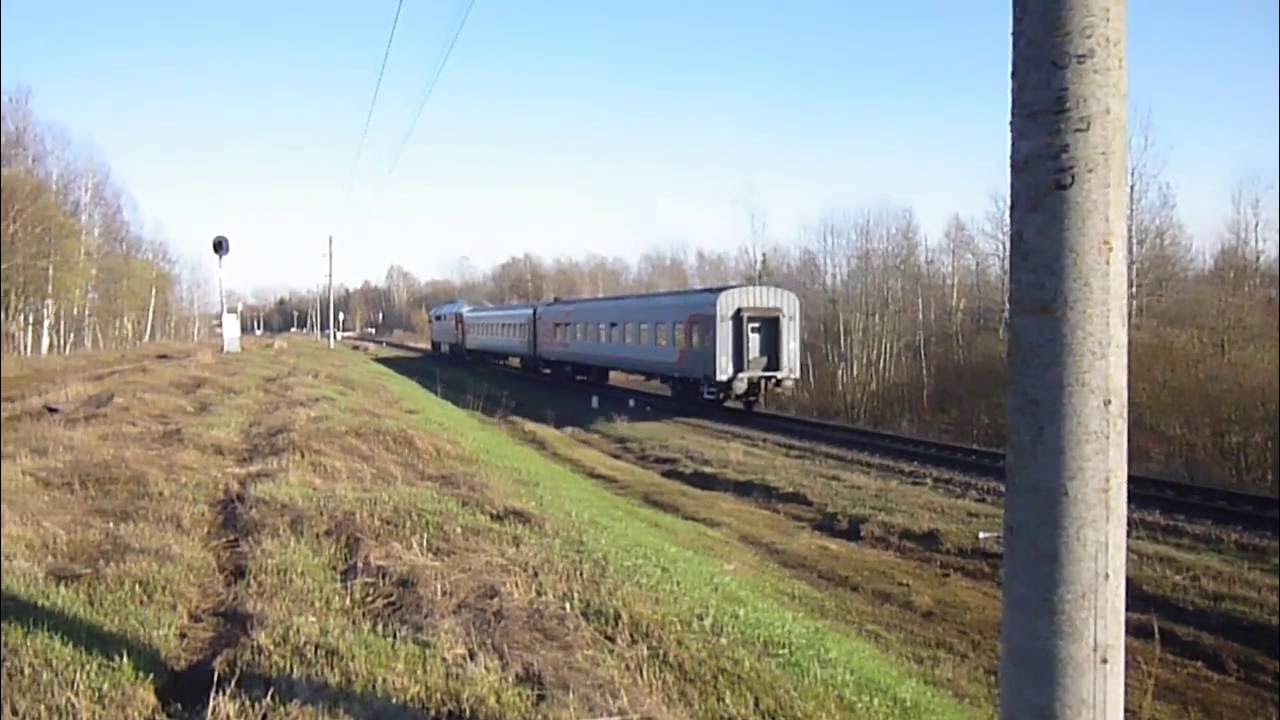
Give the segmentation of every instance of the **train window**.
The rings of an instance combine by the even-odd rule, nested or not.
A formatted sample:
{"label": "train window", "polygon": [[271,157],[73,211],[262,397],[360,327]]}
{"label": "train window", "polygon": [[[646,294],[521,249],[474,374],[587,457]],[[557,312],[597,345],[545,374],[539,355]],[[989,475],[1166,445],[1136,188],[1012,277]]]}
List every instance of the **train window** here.
{"label": "train window", "polygon": [[627,321],[624,326],[624,344],[633,344],[635,341],[634,326],[633,322]]}
{"label": "train window", "polygon": [[614,344],[621,344],[622,340],[621,332],[621,328],[618,323],[610,323],[610,342]]}
{"label": "train window", "polygon": [[690,325],[690,341],[692,348],[697,349],[702,346],[702,327],[700,322],[692,322]]}
{"label": "train window", "polygon": [[573,324],[575,331],[575,338],[579,341],[586,341],[588,340],[586,328],[586,323],[578,322]]}
{"label": "train window", "polygon": [[665,347],[669,344],[669,325],[665,322],[655,323],[655,340],[657,345]]}
{"label": "train window", "polygon": [[608,343],[608,326],[604,323],[599,323],[597,327],[597,341],[600,343]]}
{"label": "train window", "polygon": [[675,322],[673,331],[675,348],[680,349],[684,349],[686,342],[685,333],[684,335],[685,324],[682,322]]}
{"label": "train window", "polygon": [[648,345],[650,341],[649,323],[645,322],[641,322],[639,325],[639,344],[644,345]]}

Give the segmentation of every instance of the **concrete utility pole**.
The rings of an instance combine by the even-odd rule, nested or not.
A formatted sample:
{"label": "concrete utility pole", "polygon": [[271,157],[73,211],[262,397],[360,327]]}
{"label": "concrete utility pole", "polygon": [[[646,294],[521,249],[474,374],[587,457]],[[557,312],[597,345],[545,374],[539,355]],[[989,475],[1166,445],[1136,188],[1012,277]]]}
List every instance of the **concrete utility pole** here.
{"label": "concrete utility pole", "polygon": [[334,324],[334,305],[333,282],[333,240],[330,234],[328,241],[328,300],[329,332],[328,345],[331,349],[335,347],[336,331]]}
{"label": "concrete utility pole", "polygon": [[1014,0],[1012,31],[1011,218],[1008,431],[1000,698],[1001,717],[1011,720],[1119,720],[1124,717],[1127,482],[1127,323],[1125,2],[1121,0]]}

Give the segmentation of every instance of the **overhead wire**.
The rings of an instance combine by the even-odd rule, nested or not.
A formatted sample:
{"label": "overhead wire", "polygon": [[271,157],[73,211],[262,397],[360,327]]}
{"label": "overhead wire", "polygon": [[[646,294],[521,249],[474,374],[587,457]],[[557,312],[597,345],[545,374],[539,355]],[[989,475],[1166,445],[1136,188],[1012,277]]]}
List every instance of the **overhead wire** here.
{"label": "overhead wire", "polygon": [[364,123],[349,177],[349,187],[354,184],[355,175],[366,143],[372,119],[376,106],[388,61],[402,9],[405,0],[398,0],[397,6],[371,100]]}
{"label": "overhead wire", "polygon": [[476,0],[468,0],[468,3],[460,21],[443,53],[437,66],[429,82],[426,86],[421,100],[414,114],[410,124],[401,140],[387,174],[387,178],[394,174],[400,159],[414,132],[417,124],[439,80],[455,46],[465,26],[470,13]]}
{"label": "overhead wire", "polygon": [[363,235],[369,221],[369,217],[381,203],[388,182],[398,166],[400,160],[416,128],[418,122],[440,79],[475,4],[475,0],[467,0],[467,4],[455,29],[447,44],[443,48],[434,71],[425,87],[410,124],[398,145],[387,173],[379,181],[371,201],[360,214],[361,218],[355,231],[359,235]]}
{"label": "overhead wire", "polygon": [[399,19],[403,8],[404,0],[398,0],[395,12],[369,106],[355,153],[348,176],[346,191],[346,199],[340,206],[344,214],[350,211],[350,197],[354,190],[356,176],[366,143],[371,123],[376,107],[385,73],[394,41]]}

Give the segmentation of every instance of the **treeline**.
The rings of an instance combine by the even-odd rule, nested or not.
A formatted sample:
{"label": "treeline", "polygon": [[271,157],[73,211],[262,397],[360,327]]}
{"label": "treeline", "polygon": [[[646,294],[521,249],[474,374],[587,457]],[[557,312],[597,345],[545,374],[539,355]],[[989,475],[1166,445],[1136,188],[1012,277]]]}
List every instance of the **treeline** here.
{"label": "treeline", "polygon": [[3,345],[5,354],[46,355],[104,348],[122,348],[158,339],[199,339],[206,289],[199,273],[185,271],[161,238],[149,237],[131,215],[127,192],[112,177],[108,165],[85,152],[76,152],[64,133],[39,119],[33,108],[30,91],[22,88],[4,92],[0,152],[0,230]]}
{"label": "treeline", "polygon": [[[792,398],[770,400],[800,413],[998,447],[1005,441],[1005,346],[1010,228],[1006,198],[997,196],[979,217],[953,216],[939,237],[927,237],[910,208],[884,208],[834,213],[816,219],[787,241],[780,240],[755,216],[741,248],[734,252],[651,250],[634,262],[598,256],[546,259],[523,253],[481,274],[461,266],[450,279],[420,280],[398,265],[380,283],[340,289],[336,300],[347,332],[427,331],[427,307],[454,298],[504,303],[752,282],[777,283],[801,294],[804,331],[802,386]],[[1277,491],[1280,388],[1280,319],[1277,312],[1277,229],[1272,190],[1253,181],[1239,184],[1224,210],[1221,231],[1197,248],[1179,217],[1174,189],[1160,177],[1149,136],[1132,143],[1130,176],[1131,456],[1134,470],[1206,482]],[[315,295],[300,295],[255,306],[267,331],[307,328],[315,309]]]}
{"label": "treeline", "polygon": [[[428,331],[427,308],[456,297],[495,304],[753,282],[776,283],[800,293],[803,318],[803,382],[793,396],[768,401],[802,413],[996,447],[1003,446],[1009,237],[1007,200],[1000,195],[975,217],[953,216],[939,235],[930,238],[909,208],[887,207],[828,213],[782,238],[754,214],[740,248],[731,252],[671,248],[650,250],[634,262],[602,256],[543,258],[526,252],[483,272],[461,263],[448,278],[424,280],[394,265],[380,282],[338,289],[335,304],[347,332]],[[1235,188],[1216,234],[1197,245],[1179,218],[1175,192],[1162,177],[1149,135],[1142,131],[1131,145],[1129,174],[1131,455],[1135,469],[1162,475],[1276,491],[1280,474],[1280,315],[1277,310],[1277,227],[1274,188],[1246,182]],[[37,120],[26,91],[4,95],[2,140],[3,352],[37,355],[126,346],[157,339],[198,339],[213,318],[204,311],[207,278],[182,266],[159,238],[148,237],[130,216],[127,196],[102,162],[74,153],[58,132]],[[311,332],[327,326],[328,308],[313,292],[254,299],[227,293],[230,307],[243,303],[243,331]]]}

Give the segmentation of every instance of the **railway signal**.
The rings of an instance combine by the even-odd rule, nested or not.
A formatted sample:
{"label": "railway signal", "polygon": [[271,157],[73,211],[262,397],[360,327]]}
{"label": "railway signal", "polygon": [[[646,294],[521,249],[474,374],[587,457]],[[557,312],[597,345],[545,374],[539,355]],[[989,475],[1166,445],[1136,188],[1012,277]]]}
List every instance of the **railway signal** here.
{"label": "railway signal", "polygon": [[223,344],[223,353],[229,353],[240,352],[240,326],[239,313],[228,313],[226,306],[223,277],[223,258],[229,254],[229,239],[222,235],[218,235],[213,239],[212,248],[218,259],[218,278],[220,313],[220,327]]}

